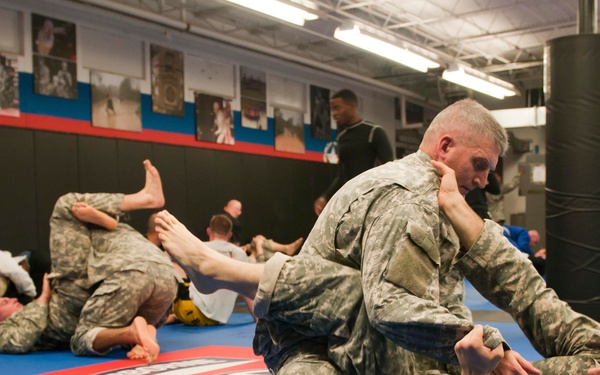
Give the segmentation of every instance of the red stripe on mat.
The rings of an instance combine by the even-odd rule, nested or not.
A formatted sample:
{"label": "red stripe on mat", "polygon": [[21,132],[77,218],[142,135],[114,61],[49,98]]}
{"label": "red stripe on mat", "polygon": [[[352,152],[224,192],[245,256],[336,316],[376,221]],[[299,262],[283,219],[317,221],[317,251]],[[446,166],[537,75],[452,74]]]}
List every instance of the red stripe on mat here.
{"label": "red stripe on mat", "polygon": [[[200,374],[204,375],[233,374],[242,371],[247,374],[249,370],[254,374],[269,374],[263,361],[262,357],[254,355],[252,348],[244,347],[212,346],[202,347],[159,354],[157,361],[152,364],[146,364],[141,360],[119,360],[67,369],[45,373],[40,375],[81,375],[96,374],[101,375],[116,374],[149,374]],[[251,371],[253,370],[265,370],[263,371]]]}

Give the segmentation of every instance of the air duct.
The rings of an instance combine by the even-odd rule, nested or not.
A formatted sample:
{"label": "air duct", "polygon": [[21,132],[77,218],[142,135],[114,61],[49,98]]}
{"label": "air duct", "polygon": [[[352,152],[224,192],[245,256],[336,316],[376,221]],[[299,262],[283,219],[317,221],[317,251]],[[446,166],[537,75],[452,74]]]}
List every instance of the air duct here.
{"label": "air duct", "polygon": [[597,33],[597,26],[598,22],[597,13],[597,0],[579,0],[578,25],[579,34],[584,34]]}

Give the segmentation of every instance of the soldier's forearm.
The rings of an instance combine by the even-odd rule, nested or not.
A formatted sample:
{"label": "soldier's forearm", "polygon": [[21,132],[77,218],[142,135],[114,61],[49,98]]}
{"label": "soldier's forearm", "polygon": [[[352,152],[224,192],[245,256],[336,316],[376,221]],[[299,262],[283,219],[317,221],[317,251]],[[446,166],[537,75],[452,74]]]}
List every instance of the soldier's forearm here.
{"label": "soldier's forearm", "polygon": [[483,220],[472,210],[464,199],[460,194],[457,193],[448,197],[443,205],[440,206],[442,212],[446,215],[458,236],[463,247],[470,249],[480,236],[484,226]]}

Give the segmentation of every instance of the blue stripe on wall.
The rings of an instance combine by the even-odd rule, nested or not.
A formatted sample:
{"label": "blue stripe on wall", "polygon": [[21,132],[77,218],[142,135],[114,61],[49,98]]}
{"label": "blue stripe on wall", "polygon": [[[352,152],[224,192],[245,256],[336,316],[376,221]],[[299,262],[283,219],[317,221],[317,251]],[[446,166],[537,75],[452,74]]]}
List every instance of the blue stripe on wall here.
{"label": "blue stripe on wall", "polygon": [[[33,73],[19,72],[19,89],[20,111],[24,113],[48,116],[82,121],[91,122],[91,95],[90,84],[78,82],[78,98],[74,100],[34,94]],[[181,117],[161,114],[152,112],[151,94],[141,94],[142,122],[143,129],[156,130],[187,135],[195,135],[195,107],[194,103],[185,102],[185,116]],[[234,123],[234,137],[236,141],[255,144],[263,146],[274,146],[274,119],[268,118],[267,131],[241,127],[241,111],[233,111]],[[322,153],[329,141],[310,138],[310,124],[305,124],[305,147],[307,152],[313,152]],[[331,140],[335,139],[336,131],[332,130]]]}

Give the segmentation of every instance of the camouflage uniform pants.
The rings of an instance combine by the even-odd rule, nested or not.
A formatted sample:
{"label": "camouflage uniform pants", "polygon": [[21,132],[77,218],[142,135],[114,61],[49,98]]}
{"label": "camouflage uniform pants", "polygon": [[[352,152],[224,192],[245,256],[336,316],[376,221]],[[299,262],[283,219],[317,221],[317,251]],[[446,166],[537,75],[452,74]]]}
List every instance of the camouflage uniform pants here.
{"label": "camouflage uniform pants", "polygon": [[291,258],[277,252],[266,264],[255,300],[255,315],[260,318],[256,330],[253,346],[256,355],[263,355],[267,367],[277,374],[367,374],[383,373],[412,375],[417,374],[447,374],[446,365],[415,354],[403,349],[386,338],[369,324],[363,302],[360,271],[313,256],[298,256]]}
{"label": "camouflage uniform pants", "polygon": [[85,202],[96,209],[117,218],[123,214],[118,208],[123,198],[124,194],[92,193],[68,193],[57,200],[50,219],[50,253],[52,272],[58,277],[72,280],[83,279],[87,278],[87,259],[92,247],[89,224],[79,221],[70,210],[75,202]]}
{"label": "camouflage uniform pants", "polygon": [[84,201],[91,206],[117,218],[122,212],[118,209],[124,194],[85,194],[69,193],[58,200],[51,218],[51,256],[53,276],[48,327],[44,331],[40,342],[43,349],[67,346],[70,341],[72,351],[78,355],[94,354],[92,343],[100,329],[123,327],[131,323],[135,316],[142,316],[151,324],[157,325],[161,323],[172,303],[177,287],[174,271],[168,259],[153,245],[128,225],[120,223],[113,232],[84,224],[71,214],[71,206],[77,201]]}
{"label": "camouflage uniform pants", "polygon": [[159,326],[163,321],[171,307],[175,294],[177,283],[168,265],[158,264],[153,265],[141,264],[132,269],[116,272],[102,282],[86,302],[82,310],[75,333],[71,339],[71,351],[77,355],[104,354],[95,352],[92,348],[95,337],[101,329],[125,327],[130,324],[136,316],[143,316],[149,324]]}
{"label": "camouflage uniform pants", "polygon": [[[256,262],[259,263],[264,263],[268,261],[277,252],[272,249],[272,240],[270,239],[266,239],[268,240],[263,241],[262,246],[263,253],[259,255],[256,256]],[[251,245],[255,253],[256,246],[254,241],[251,241]]]}
{"label": "camouflage uniform pants", "polygon": [[[360,374],[383,373],[406,374],[460,374],[460,369],[455,366],[448,366],[428,358],[416,355],[399,347],[374,330],[368,322],[362,302],[359,271],[317,258],[297,257],[293,260],[279,253],[266,264],[255,301],[255,314],[260,318],[254,340],[255,354],[264,356],[268,368],[279,374]],[[471,249],[476,263],[469,271],[463,264],[462,269],[481,293],[497,305],[510,312],[537,350],[548,358],[533,364],[545,374],[585,374],[589,368],[600,366],[600,324],[585,316],[575,312],[548,288],[531,264],[516,252],[493,252],[483,268],[475,250]],[[495,244],[485,243],[493,250]]]}
{"label": "camouflage uniform pants", "polygon": [[116,217],[122,213],[118,208],[123,198],[123,194],[90,194],[68,193],[57,200],[50,219],[50,240],[51,278],[52,296],[50,302],[48,325],[42,336],[40,343],[43,349],[62,348],[67,347],[78,323],[78,318],[84,305],[92,292],[87,282],[87,260],[92,248],[89,225],[80,221],[72,214],[71,209],[75,202],[84,201],[94,208]]}

